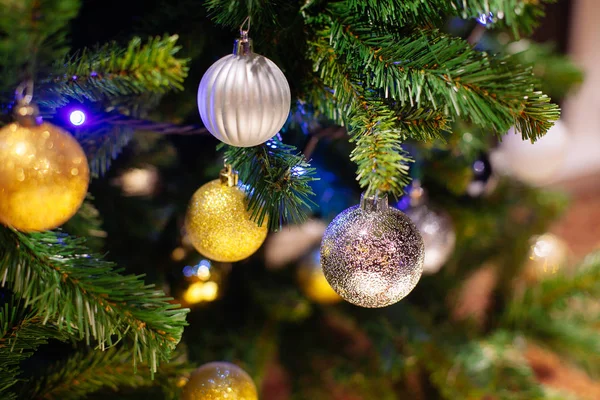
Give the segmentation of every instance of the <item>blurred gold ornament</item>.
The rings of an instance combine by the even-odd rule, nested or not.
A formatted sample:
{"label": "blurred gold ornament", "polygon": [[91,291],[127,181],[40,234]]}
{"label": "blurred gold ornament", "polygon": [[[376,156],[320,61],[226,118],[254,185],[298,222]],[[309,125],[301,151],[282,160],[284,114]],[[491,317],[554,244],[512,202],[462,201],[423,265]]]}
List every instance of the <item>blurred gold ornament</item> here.
{"label": "blurred gold ornament", "polygon": [[334,304],[340,302],[342,299],[332,288],[325,277],[320,262],[320,249],[313,251],[299,263],[297,271],[298,279],[301,290],[310,300],[320,304]]}
{"label": "blurred gold ornament", "polygon": [[204,365],[194,371],[191,375],[188,382],[184,388],[182,395],[182,400],[258,400],[258,396],[256,387],[251,377],[243,370],[239,367],[233,364],[225,362],[213,362]]}
{"label": "blurred gold ornament", "polygon": [[[42,231],[56,228],[71,218],[78,210],[86,196],[89,180],[89,170],[87,160],[84,152],[76,140],[67,132],[49,123],[36,124],[32,123],[25,125],[16,121],[0,129],[0,222],[22,231]],[[23,110],[33,107],[28,105]],[[17,110],[17,114],[25,115]]]}
{"label": "blurred gold ornament", "polygon": [[191,284],[186,290],[183,295],[183,300],[188,304],[194,304],[202,302],[209,302],[213,301],[217,298],[219,291],[219,287],[217,283],[212,281],[206,282],[199,281]]}
{"label": "blurred gold ornament", "polygon": [[567,262],[568,256],[568,247],[566,243],[555,235],[548,233],[542,235],[533,237],[531,241],[531,246],[529,254],[529,259],[525,265],[523,271],[523,275],[526,280],[530,282],[536,282],[545,277],[549,277],[557,273],[562,266]]}
{"label": "blurred gold ornament", "polygon": [[186,232],[195,249],[206,257],[216,261],[227,262],[239,261],[248,257],[258,250],[267,236],[267,220],[260,227],[250,219],[251,214],[247,210],[247,202],[244,191],[237,183],[237,173],[231,170],[231,166],[227,166],[221,173],[221,179],[209,182],[196,191],[190,202],[185,221]]}
{"label": "blurred gold ornament", "polygon": [[186,287],[181,295],[181,304],[187,307],[201,303],[205,303],[215,301],[221,293],[220,285],[222,282],[222,272],[211,265],[210,260],[201,260],[196,266],[184,266],[183,273],[190,284]]}

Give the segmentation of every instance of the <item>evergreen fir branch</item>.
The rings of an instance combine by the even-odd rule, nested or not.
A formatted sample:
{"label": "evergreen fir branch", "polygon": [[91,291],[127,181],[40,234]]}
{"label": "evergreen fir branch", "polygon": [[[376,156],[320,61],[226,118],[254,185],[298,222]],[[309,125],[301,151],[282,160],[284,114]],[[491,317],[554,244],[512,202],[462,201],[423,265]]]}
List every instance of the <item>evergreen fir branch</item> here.
{"label": "evergreen fir branch", "polygon": [[134,134],[134,130],[126,125],[112,125],[106,124],[101,126],[80,128],[73,132],[74,137],[77,139],[87,156],[91,176],[96,178],[103,176],[107,172],[111,165],[113,160],[117,158],[124,148],[131,140]]}
{"label": "evergreen fir branch", "polygon": [[187,310],[169,302],[162,292],[144,283],[141,276],[119,274],[122,270],[115,269],[112,263],[107,262],[96,256],[88,253],[83,240],[52,232],[25,234],[6,228],[0,228],[0,274],[3,284],[25,300],[25,305],[32,307],[45,323],[50,322],[73,335],[89,342],[94,338],[102,350],[126,338],[130,340],[134,355],[133,362],[148,362],[151,371],[155,371],[160,360],[168,360],[170,353],[181,338]]}
{"label": "evergreen fir branch", "polygon": [[3,399],[16,397],[15,393],[10,392],[11,388],[21,380],[19,366],[22,361],[30,357],[39,346],[47,343],[49,339],[67,340],[67,333],[56,330],[51,324],[44,324],[40,316],[24,307],[21,303],[4,302],[0,308],[0,395]]}
{"label": "evergreen fir branch", "polygon": [[42,377],[35,377],[24,388],[29,398],[72,400],[84,398],[88,395],[102,390],[109,395],[111,391],[115,391],[125,388],[134,388],[151,387],[163,391],[166,398],[175,400],[180,389],[176,383],[192,370],[189,364],[178,359],[160,366],[157,377],[153,377],[149,367],[146,363],[137,365],[137,371],[132,364],[133,355],[131,351],[122,347],[109,349],[103,352],[96,351],[84,352],[78,352],[64,362],[58,364],[44,373]]}
{"label": "evergreen fir branch", "polygon": [[248,192],[248,209],[251,213],[253,220],[262,225],[268,216],[268,226],[270,230],[278,230],[286,223],[302,223],[306,218],[306,213],[312,203],[310,196],[314,195],[309,183],[317,179],[314,175],[315,170],[293,146],[287,145],[274,138],[262,145],[247,148],[219,145],[219,149],[225,149],[225,159],[239,174],[240,180],[246,185],[251,188]]}
{"label": "evergreen fir branch", "polygon": [[576,274],[572,277],[568,277],[563,274],[557,274],[541,281],[533,287],[526,288],[524,292],[517,295],[510,301],[502,321],[508,327],[522,333],[535,340],[548,346],[584,367],[590,372],[600,375],[600,337],[597,331],[599,322],[598,315],[588,315],[584,318],[579,318],[580,313],[587,314],[591,311],[585,306],[581,312],[573,311],[573,306],[570,302],[574,299],[579,299],[584,302],[596,303],[600,293],[600,252],[596,252],[587,257],[577,269]]}
{"label": "evergreen fir branch", "polygon": [[358,164],[357,179],[370,195],[376,192],[390,192],[394,195],[400,195],[404,186],[408,183],[408,169],[407,164],[410,160],[401,149],[401,141],[410,138],[425,141],[442,138],[442,132],[448,128],[448,118],[439,110],[419,108],[380,98],[364,86],[361,76],[356,76],[336,53],[326,36],[321,34],[319,40],[311,43],[313,50],[310,54],[315,65],[315,70],[320,76],[314,80],[319,84],[312,85],[309,101],[324,114],[339,124],[349,126],[349,133],[357,145],[352,154],[352,160]]}
{"label": "evergreen fir branch", "polygon": [[350,12],[356,15],[364,16],[371,23],[382,23],[402,27],[409,25],[417,26],[425,24],[438,25],[446,20],[448,16],[456,16],[466,19],[478,19],[488,27],[511,27],[516,35],[522,32],[528,35],[537,26],[540,18],[544,16],[543,3],[551,3],[555,0],[530,1],[524,0],[433,0],[426,1],[418,0],[345,0],[330,3],[329,7]]}
{"label": "evergreen fir branch", "polygon": [[16,86],[23,80],[47,75],[56,59],[64,56],[68,51],[66,36],[68,31],[69,21],[77,15],[80,5],[80,0],[0,0],[0,7],[3,11],[0,15],[0,71],[0,93],[10,93],[10,98],[0,98],[0,102],[10,102]]}
{"label": "evergreen fir branch", "polygon": [[455,38],[434,30],[416,30],[407,35],[383,34],[373,37],[373,26],[359,22],[354,15],[346,13],[340,16],[333,16],[329,25],[322,28],[317,35],[330,41],[333,50],[343,64],[348,66],[347,70],[351,77],[382,97],[393,99],[403,105],[428,109],[443,110],[448,116],[466,118],[483,127],[492,129],[502,134],[515,124],[526,137],[533,140],[545,133],[545,128],[558,118],[558,107],[550,103],[548,97],[534,91],[535,80],[529,68],[511,64],[510,59],[496,59],[472,49],[467,42],[459,38]]}
{"label": "evergreen fir branch", "polygon": [[171,90],[183,90],[182,83],[188,72],[187,60],[174,57],[180,48],[177,44],[178,35],[151,38],[144,44],[140,38],[133,38],[125,49],[114,42],[92,50],[87,49],[70,57],[57,66],[59,72],[42,81],[36,100],[42,106],[56,107],[73,99],[80,101],[99,101],[107,99],[149,93],[163,94]]}
{"label": "evergreen fir branch", "polygon": [[[255,28],[260,27],[264,24],[273,24],[276,20],[276,9],[287,5],[271,0],[206,0],[204,5],[212,15],[214,21],[220,24],[233,28],[239,28],[248,15],[251,18],[250,23],[250,27],[254,26]],[[293,2],[284,2],[288,4]]]}
{"label": "evergreen fir branch", "polygon": [[410,182],[408,163],[412,161],[408,154],[402,149],[398,133],[390,130],[381,130],[377,129],[371,133],[365,133],[359,136],[351,155],[351,160],[357,164],[358,168],[357,179],[361,187],[365,188],[366,193],[389,192],[396,194],[401,194],[405,186]]}
{"label": "evergreen fir branch", "polygon": [[560,54],[552,44],[542,44],[523,40],[506,46],[506,50],[509,54],[512,53],[512,58],[521,64],[528,65],[533,65],[533,72],[540,82],[540,89],[551,97],[558,99],[562,99],[566,97],[569,91],[581,84],[584,78],[584,74],[580,67],[575,64],[573,60],[563,54]]}

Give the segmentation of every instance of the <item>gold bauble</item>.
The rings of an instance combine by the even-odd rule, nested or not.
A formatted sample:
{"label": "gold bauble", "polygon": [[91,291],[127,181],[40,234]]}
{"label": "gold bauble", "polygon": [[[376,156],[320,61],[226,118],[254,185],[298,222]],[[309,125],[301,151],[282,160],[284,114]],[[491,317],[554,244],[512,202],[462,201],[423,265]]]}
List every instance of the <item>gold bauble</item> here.
{"label": "gold bauble", "polygon": [[306,297],[315,302],[321,304],[334,304],[340,302],[342,299],[332,288],[325,277],[320,262],[320,251],[317,249],[312,252],[299,263],[297,271],[299,286]]}
{"label": "gold bauble", "polygon": [[40,125],[24,126],[18,123],[11,123],[0,130],[0,222],[22,231],[40,231],[52,229],[59,226],[68,220],[76,213],[86,196],[89,180],[89,169],[85,154],[76,140],[67,132],[49,123],[44,123]]}
{"label": "gold bauble", "polygon": [[204,185],[197,190],[190,201],[185,221],[185,225],[188,236],[193,245],[202,255],[213,260],[223,262],[233,262],[245,259],[257,251],[264,241],[267,235],[267,224],[266,220],[260,227],[250,219],[251,215],[247,210],[247,200],[244,192],[237,184],[237,179],[225,180],[223,171],[221,180],[214,180]]}
{"label": "gold bauble", "polygon": [[233,364],[225,362],[213,362],[204,365],[195,370],[191,375],[188,382],[184,388],[182,395],[182,400],[258,400],[258,396],[256,387],[251,377],[243,370],[239,367]]}

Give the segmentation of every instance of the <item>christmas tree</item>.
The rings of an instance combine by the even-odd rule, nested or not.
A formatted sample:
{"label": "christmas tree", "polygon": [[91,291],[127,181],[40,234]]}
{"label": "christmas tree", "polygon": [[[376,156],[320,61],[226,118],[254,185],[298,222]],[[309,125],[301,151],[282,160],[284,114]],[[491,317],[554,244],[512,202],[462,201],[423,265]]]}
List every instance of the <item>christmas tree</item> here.
{"label": "christmas tree", "polygon": [[532,143],[548,133],[561,114],[555,102],[583,78],[577,67],[548,47],[524,41],[544,16],[545,1],[511,0],[329,0],[281,1],[269,0],[143,1],[3,0],[0,21],[0,395],[1,399],[153,398],[216,399],[546,399],[595,398],[593,391],[563,392],[544,384],[536,373],[532,353],[565,363],[595,379],[600,372],[597,297],[600,293],[600,255],[591,254],[573,268],[567,268],[560,241],[544,232],[568,205],[564,194],[531,186],[493,172],[489,153],[509,130]]}

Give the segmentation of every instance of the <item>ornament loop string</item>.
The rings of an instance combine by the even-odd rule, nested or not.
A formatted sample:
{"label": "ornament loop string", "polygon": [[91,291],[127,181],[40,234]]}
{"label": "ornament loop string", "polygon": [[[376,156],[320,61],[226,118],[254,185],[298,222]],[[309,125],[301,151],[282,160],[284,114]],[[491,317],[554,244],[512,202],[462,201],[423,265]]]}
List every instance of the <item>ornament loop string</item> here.
{"label": "ornament loop string", "polygon": [[[245,20],[243,22],[240,27],[240,36],[243,41],[247,41],[248,40],[248,36],[250,29],[251,17],[249,16],[247,16]],[[247,25],[247,29],[244,29],[244,26]]]}
{"label": "ornament loop string", "polygon": [[28,80],[23,82],[19,85],[15,91],[15,97],[18,104],[23,105],[29,105],[33,98],[33,93],[34,85],[32,80]]}

